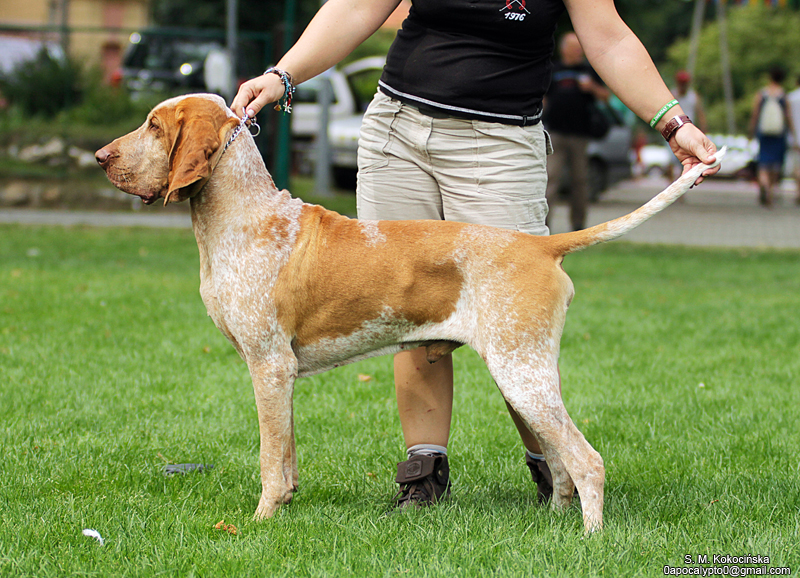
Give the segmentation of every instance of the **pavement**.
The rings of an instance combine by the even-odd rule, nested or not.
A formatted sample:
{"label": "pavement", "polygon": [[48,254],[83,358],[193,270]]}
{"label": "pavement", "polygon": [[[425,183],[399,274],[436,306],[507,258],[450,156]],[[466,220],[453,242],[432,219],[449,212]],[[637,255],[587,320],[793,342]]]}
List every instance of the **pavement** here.
{"label": "pavement", "polygon": [[73,226],[120,227],[175,228],[191,228],[191,218],[189,212],[182,213],[156,214],[114,211],[86,211],[9,208],[0,210],[0,224],[48,225]]}
{"label": "pavement", "polygon": [[[759,205],[757,187],[755,183],[712,177],[690,191],[675,203],[621,239],[630,242],[716,247],[800,248],[800,205],[794,203],[797,195],[794,182],[788,179],[782,183],[773,208],[767,209]],[[661,178],[645,178],[621,182],[603,194],[600,201],[590,207],[587,226],[595,225],[629,213],[668,186],[669,182]],[[568,232],[568,206],[557,205],[551,209],[552,233]]]}
{"label": "pavement", "polygon": [[[784,181],[773,208],[767,210],[757,203],[757,187],[752,183],[713,177],[691,190],[680,200],[621,239],[630,242],[716,247],[743,247],[800,249],[800,205],[795,203],[796,194],[794,181]],[[36,224],[70,226],[186,228],[191,227],[190,213],[170,214],[123,212],[68,211],[0,208],[0,223]],[[604,193],[599,202],[591,206],[587,225],[599,224],[631,212],[670,184],[663,178],[643,178],[636,180],[623,181]],[[568,206],[559,204],[552,208],[552,233],[568,232]]]}

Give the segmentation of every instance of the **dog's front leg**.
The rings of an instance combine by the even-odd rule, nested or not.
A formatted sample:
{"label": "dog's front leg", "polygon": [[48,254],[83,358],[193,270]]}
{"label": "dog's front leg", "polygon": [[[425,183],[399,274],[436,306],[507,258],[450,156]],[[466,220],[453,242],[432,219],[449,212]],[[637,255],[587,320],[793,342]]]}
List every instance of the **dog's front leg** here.
{"label": "dog's front leg", "polygon": [[295,434],[294,426],[293,407],[292,403],[291,426],[291,458],[290,462],[291,470],[292,491],[297,491],[299,486],[299,476]]}
{"label": "dog's front leg", "polygon": [[292,354],[282,356],[270,355],[268,359],[257,359],[248,363],[253,382],[259,420],[260,440],[260,474],[262,485],[262,493],[254,518],[261,519],[271,517],[280,505],[291,501],[293,491],[297,483],[292,401],[294,382],[297,376],[297,362]]}

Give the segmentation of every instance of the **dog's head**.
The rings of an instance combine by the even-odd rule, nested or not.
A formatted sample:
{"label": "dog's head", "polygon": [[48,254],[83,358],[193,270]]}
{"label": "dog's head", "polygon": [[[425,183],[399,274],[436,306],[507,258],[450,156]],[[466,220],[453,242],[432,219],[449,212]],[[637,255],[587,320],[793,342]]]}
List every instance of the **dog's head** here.
{"label": "dog's head", "polygon": [[217,156],[224,150],[222,146],[229,133],[240,122],[227,107],[223,99],[215,95],[189,95],[168,100],[153,108],[142,126],[97,151],[95,157],[113,184],[122,191],[140,197],[145,204],[150,204],[159,198],[164,198],[164,204],[186,200],[199,192],[211,176]]}

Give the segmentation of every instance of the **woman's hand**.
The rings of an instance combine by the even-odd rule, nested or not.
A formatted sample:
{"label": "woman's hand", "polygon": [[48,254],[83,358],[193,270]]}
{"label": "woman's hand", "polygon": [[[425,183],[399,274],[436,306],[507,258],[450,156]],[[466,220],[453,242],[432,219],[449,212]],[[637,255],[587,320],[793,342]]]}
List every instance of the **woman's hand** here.
{"label": "woman's hand", "polygon": [[247,118],[254,118],[262,109],[266,105],[279,100],[284,96],[285,88],[279,76],[275,74],[270,73],[252,79],[242,84],[230,107],[237,116],[241,116],[241,110],[246,109]]}
{"label": "woman's hand", "polygon": [[[683,174],[698,164],[710,164],[714,162],[717,149],[713,142],[698,128],[692,124],[686,124],[679,128],[669,142],[671,149],[683,166]],[[718,173],[719,165],[704,172],[694,185],[701,183],[705,177]]]}

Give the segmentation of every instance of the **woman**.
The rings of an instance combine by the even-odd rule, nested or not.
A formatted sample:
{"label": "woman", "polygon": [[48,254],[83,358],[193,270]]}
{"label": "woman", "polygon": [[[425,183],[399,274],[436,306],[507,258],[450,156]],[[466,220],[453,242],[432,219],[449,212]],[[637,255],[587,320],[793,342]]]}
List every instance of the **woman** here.
{"label": "woman", "polygon": [[785,159],[789,132],[794,133],[791,116],[787,105],[786,96],[782,85],[785,79],[785,71],[778,66],[769,71],[769,83],[756,95],[752,110],[750,126],[750,138],[757,137],[759,144],[758,167],[757,178],[759,186],[759,202],[766,207],[772,207],[774,199],[774,189],[780,180]]}
{"label": "woman", "polygon": [[[588,61],[604,82],[631,110],[663,132],[684,168],[714,161],[715,145],[687,119],[660,77],[643,45],[618,16],[612,0],[416,0],[389,53],[378,91],[365,116],[359,143],[358,214],[365,219],[441,219],[485,224],[537,234],[549,234],[544,222],[547,213],[545,155],[552,149],[540,122],[543,96],[549,84],[556,22],[566,7]],[[450,355],[433,365],[427,363],[424,349],[399,353],[394,358],[396,395],[409,460],[398,465],[399,507],[432,503],[450,494],[446,450],[449,435],[453,390],[453,367]],[[298,84],[335,65],[381,26],[401,0],[327,0],[292,49],[278,62],[277,70],[242,84],[231,108],[252,118],[266,105],[284,98],[291,78]],[[509,406],[509,411],[527,450],[526,460],[543,501],[552,494],[552,480],[537,441]]]}

